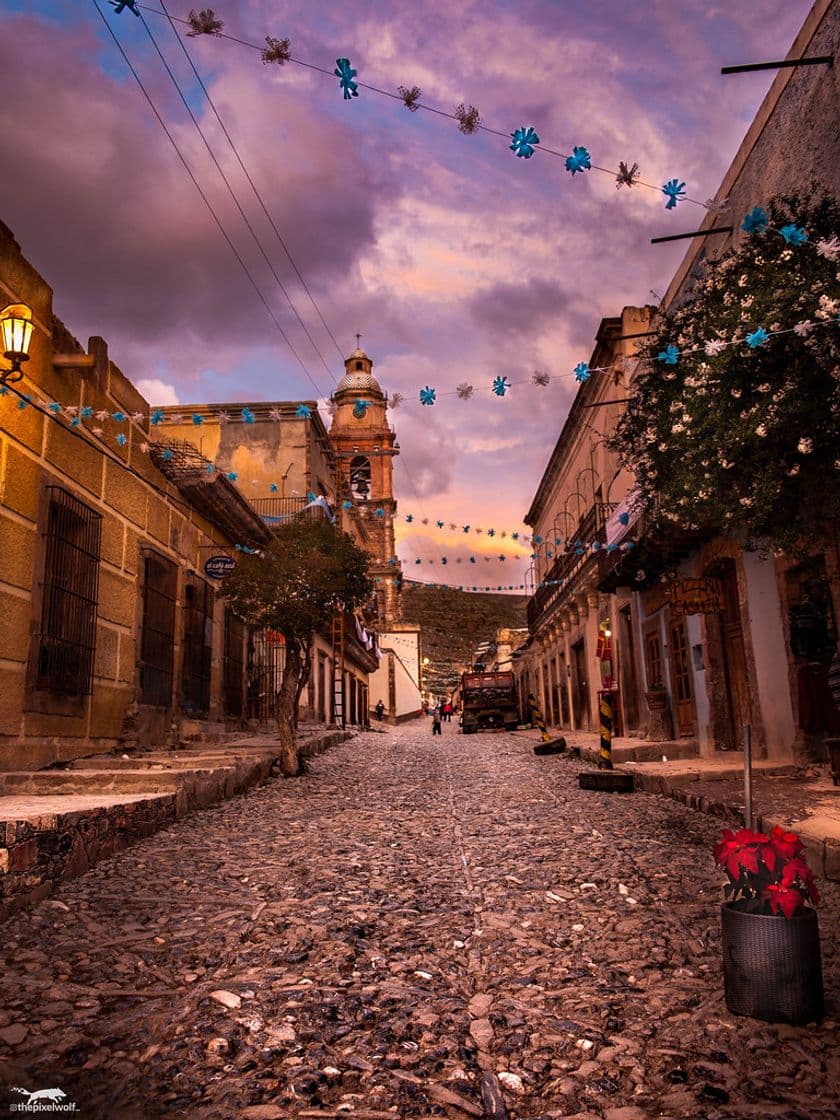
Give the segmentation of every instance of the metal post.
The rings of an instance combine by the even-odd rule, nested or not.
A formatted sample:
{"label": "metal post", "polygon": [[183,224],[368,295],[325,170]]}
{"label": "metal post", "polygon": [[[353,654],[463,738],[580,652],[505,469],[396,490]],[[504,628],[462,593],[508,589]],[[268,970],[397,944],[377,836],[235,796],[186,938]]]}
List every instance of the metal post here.
{"label": "metal post", "polygon": [[612,728],[612,721],[613,715],[611,702],[604,692],[599,692],[600,726],[600,747],[598,769],[612,770],[613,766],[611,754]]}
{"label": "metal post", "polygon": [[753,817],[752,812],[752,768],[751,745],[751,727],[750,723],[744,723],[744,771],[745,793],[745,827],[751,830]]}

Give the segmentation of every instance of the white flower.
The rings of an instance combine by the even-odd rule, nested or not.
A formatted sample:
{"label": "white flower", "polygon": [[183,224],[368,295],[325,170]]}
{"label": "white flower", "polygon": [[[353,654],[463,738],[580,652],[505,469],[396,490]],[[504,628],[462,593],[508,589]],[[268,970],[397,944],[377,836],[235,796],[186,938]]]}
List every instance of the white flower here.
{"label": "white flower", "polygon": [[809,320],[805,320],[796,324],[793,329],[796,334],[801,337],[806,337],[813,331],[815,324]]}
{"label": "white flower", "polygon": [[820,306],[816,313],[817,317],[823,319],[827,319],[837,316],[840,311],[840,300],[832,299],[828,296],[824,294],[819,299]]}
{"label": "white flower", "polygon": [[765,437],[767,434],[767,430],[765,424],[759,424],[755,430],[756,434],[760,437]]}
{"label": "white flower", "polygon": [[794,464],[791,469],[786,472],[789,477],[794,477],[799,474],[800,470],[800,464]]}
{"label": "white flower", "polygon": [[739,389],[734,388],[730,390],[731,396],[737,399],[741,397],[742,393],[743,392]]}
{"label": "white flower", "polygon": [[739,287],[743,287],[747,284],[749,279],[747,274],[742,274],[738,279],[737,283]]}
{"label": "white flower", "polygon": [[743,300],[741,304],[742,308],[748,308],[752,306],[754,302],[754,295],[749,295]]}
{"label": "white flower", "polygon": [[830,239],[821,239],[816,242],[816,250],[819,255],[830,261],[837,260],[840,255],[840,238],[835,236]]}
{"label": "white flower", "polygon": [[835,469],[840,470],[840,459],[834,461],[834,465]]}
{"label": "white flower", "polygon": [[785,261],[791,260],[793,256],[793,251],[790,249],[788,249],[783,251],[780,255],[780,260]]}
{"label": "white flower", "polygon": [[671,430],[672,434],[677,434],[682,433],[685,429],[685,425],[680,423],[673,425]]}
{"label": "white flower", "polygon": [[753,503],[753,499],[750,497],[741,497],[740,500],[740,504],[745,507],[750,507]]}
{"label": "white flower", "polygon": [[706,341],[705,346],[705,352],[708,356],[713,357],[719,354],[724,349],[726,344],[723,340],[715,339]]}
{"label": "white flower", "polygon": [[766,393],[770,391],[771,387],[769,383],[762,383],[756,387],[758,392]]}
{"label": "white flower", "polygon": [[799,442],[797,446],[798,451],[803,454],[811,453],[813,449],[813,439],[803,437]]}

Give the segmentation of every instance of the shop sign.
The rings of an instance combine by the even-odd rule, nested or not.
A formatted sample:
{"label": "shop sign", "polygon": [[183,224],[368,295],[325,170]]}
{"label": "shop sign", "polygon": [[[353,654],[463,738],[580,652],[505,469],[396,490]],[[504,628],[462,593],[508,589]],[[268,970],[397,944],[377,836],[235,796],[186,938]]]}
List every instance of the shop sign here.
{"label": "shop sign", "polygon": [[722,613],[723,609],[722,587],[719,580],[712,578],[686,578],[673,581],[669,588],[669,600],[671,612],[674,618],[692,614],[709,614]]}
{"label": "shop sign", "polygon": [[219,554],[211,557],[204,563],[204,571],[205,575],[212,579],[220,580],[233,571],[236,567],[236,560],[231,556]]}

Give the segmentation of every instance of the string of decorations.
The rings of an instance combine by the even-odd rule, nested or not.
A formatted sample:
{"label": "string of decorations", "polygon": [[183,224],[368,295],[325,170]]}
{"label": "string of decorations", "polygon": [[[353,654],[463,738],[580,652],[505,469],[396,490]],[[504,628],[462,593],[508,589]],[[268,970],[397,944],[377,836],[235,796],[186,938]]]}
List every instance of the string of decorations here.
{"label": "string of decorations", "polygon": [[[452,111],[421,102],[422,91],[419,86],[399,86],[396,93],[358,80],[358,71],[347,57],[336,58],[333,70],[291,56],[290,39],[265,35],[265,47],[225,33],[223,21],[209,8],[190,12],[186,19],[168,15],[169,19],[190,28],[185,33],[188,37],[204,36],[231,41],[259,52],[263,64],[283,65],[290,63],[338,80],[338,86],[344,101],[358,99],[360,89],[400,102],[412,113],[420,110],[454,120],[464,136],[482,132],[504,139],[516,158],[530,159],[537,151],[561,159],[565,169],[573,177],[591,171],[609,175],[618,187],[641,187],[666,197],[665,209],[673,210],[679,202],[686,201],[711,211],[721,212],[726,204],[711,199],[701,202],[686,195],[686,182],[675,176],[659,185],[642,180],[638,162],[620,161],[617,169],[604,167],[594,163],[589,149],[581,143],[573,145],[571,152],[561,152],[542,143],[534,125],[525,124],[509,132],[494,128],[483,121],[478,109],[473,105],[460,104]],[[168,14],[135,0],[108,0],[116,15],[128,10],[141,19],[140,8],[158,15]]]}

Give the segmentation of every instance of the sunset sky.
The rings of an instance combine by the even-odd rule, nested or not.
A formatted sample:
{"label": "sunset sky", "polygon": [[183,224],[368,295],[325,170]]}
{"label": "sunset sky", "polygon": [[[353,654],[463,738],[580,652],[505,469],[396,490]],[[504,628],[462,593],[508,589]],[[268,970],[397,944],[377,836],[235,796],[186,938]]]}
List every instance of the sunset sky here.
{"label": "sunset sky", "polygon": [[[336,78],[297,64],[263,65],[257,51],[221,38],[183,38],[221,116],[342,353],[352,352],[357,328],[382,387],[407,399],[391,416],[402,450],[395,475],[400,511],[400,552],[408,577],[485,586],[520,584],[528,560],[467,562],[470,555],[499,554],[488,539],[417,526],[423,517],[518,532],[574,394],[572,368],[590,356],[601,317],[658,300],[685,247],[650,244],[650,238],[697,228],[705,211],[687,201],[666,212],[664,196],[591,171],[572,177],[555,155],[516,158],[502,136],[462,134],[454,121],[366,90],[344,101]],[[140,19],[95,0],[0,0],[0,216],[55,292],[55,311],[84,344],[91,334],[107,338],[111,356],[154,404],[326,398],[344,371],[341,358],[250,189],[157,2],[139,7],[321,355],[300,327],[223,185]],[[423,104],[451,113],[459,102],[478,107],[483,123],[506,134],[532,124],[544,145],[564,154],[583,144],[602,168],[638,162],[645,181],[685,180],[691,199],[712,197],[773,77],[773,72],[721,77],[721,65],[784,57],[810,7],[809,0],[681,0],[500,0],[346,2],[262,0],[215,0],[226,33],[262,47],[266,35],[290,39],[292,57],[331,71],[338,57],[348,57],[360,81],[387,91],[419,85]],[[98,14],[97,3],[308,372],[296,362],[214,222]],[[518,383],[500,400],[488,390],[497,374]],[[428,384],[440,394],[434,407],[421,407],[417,391]],[[184,18],[195,4],[166,0],[170,15]],[[450,395],[462,381],[478,390],[469,402]],[[547,389],[529,384],[535,368],[552,374]]]}

